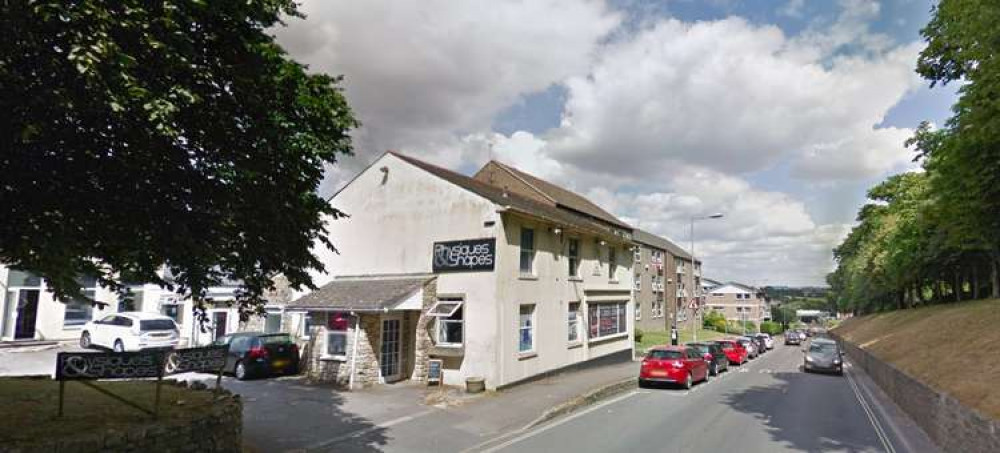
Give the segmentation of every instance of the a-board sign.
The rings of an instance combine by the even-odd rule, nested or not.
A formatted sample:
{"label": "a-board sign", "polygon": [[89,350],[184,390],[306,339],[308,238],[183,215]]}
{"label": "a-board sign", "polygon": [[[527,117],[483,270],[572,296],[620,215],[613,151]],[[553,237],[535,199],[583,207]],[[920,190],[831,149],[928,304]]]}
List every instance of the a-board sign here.
{"label": "a-board sign", "polygon": [[428,374],[427,379],[428,383],[440,383],[442,378],[442,368],[443,362],[439,359],[430,359],[428,362]]}
{"label": "a-board sign", "polygon": [[57,354],[56,375],[56,380],[125,379],[148,378],[159,377],[162,370],[162,362],[163,354],[159,351],[140,351],[142,352],[105,353],[99,352],[61,353]]}
{"label": "a-board sign", "polygon": [[214,346],[180,349],[167,351],[164,363],[164,374],[167,375],[186,372],[208,372],[215,373],[220,371],[225,365],[228,353],[229,345],[222,345],[218,346]]}
{"label": "a-board sign", "polygon": [[432,271],[437,272],[476,271],[493,271],[496,259],[495,246],[496,238],[486,238],[484,239],[477,239],[442,242],[434,242],[433,247],[433,254]]}

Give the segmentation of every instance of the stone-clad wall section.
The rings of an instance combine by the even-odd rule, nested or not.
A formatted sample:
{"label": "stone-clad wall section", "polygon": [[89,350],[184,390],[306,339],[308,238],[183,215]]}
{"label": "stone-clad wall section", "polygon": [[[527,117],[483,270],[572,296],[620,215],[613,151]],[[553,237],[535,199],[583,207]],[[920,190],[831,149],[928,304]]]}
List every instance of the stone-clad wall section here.
{"label": "stone-clad wall section", "polygon": [[948,394],[935,390],[857,346],[838,337],[844,350],[851,359],[853,364],[863,369],[882,390],[922,428],[935,443],[945,451],[964,452],[1000,452],[1000,422],[963,405]]}

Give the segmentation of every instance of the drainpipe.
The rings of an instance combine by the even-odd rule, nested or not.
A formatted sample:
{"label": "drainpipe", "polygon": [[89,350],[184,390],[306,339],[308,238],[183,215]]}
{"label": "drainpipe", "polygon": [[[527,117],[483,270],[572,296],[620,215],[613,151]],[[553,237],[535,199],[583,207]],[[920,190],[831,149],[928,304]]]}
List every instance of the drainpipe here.
{"label": "drainpipe", "polygon": [[349,381],[349,390],[353,390],[353,386],[356,366],[357,352],[358,345],[360,334],[360,330],[359,326],[360,322],[360,315],[353,312],[350,313],[355,319],[354,328],[355,332],[354,339],[352,346],[352,350]]}

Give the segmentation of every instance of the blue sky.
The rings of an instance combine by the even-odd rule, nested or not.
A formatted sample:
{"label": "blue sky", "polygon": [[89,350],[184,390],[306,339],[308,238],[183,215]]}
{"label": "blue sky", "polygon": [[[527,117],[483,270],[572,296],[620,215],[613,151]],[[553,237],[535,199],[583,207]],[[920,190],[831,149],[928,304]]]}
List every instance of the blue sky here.
{"label": "blue sky", "polygon": [[395,149],[468,174],[492,157],[581,193],[632,224],[686,244],[688,218],[709,211],[724,211],[726,218],[699,226],[698,239],[709,276],[749,283],[820,284],[833,265],[830,249],[849,231],[868,187],[892,173],[914,169],[911,152],[901,145],[921,121],[943,124],[955,99],[954,86],[931,89],[913,71],[923,41],[918,31],[928,21],[932,2],[919,0],[671,0],[541,0],[526,2],[432,0],[402,4],[388,1],[336,2],[309,0],[301,6],[308,16],[276,31],[280,43],[314,70],[344,75],[347,98],[365,125],[355,133],[356,155],[331,168],[322,190],[331,192],[386,149]]}

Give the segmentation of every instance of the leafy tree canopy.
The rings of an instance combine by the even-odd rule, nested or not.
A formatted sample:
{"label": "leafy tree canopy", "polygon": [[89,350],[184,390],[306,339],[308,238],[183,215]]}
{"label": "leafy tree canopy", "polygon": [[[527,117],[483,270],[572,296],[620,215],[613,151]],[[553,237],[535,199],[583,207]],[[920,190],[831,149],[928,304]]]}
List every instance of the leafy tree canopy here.
{"label": "leafy tree canopy", "polygon": [[[237,300],[243,314],[259,309],[275,275],[283,274],[294,287],[312,286],[308,271],[324,269],[309,248],[317,241],[330,247],[323,220],[343,215],[315,193],[326,165],[351,152],[350,129],[358,126],[334,76],[308,74],[304,66],[293,61],[265,30],[280,23],[280,18],[299,16],[293,0],[183,1],[16,0],[0,3],[0,88],[0,202],[5,214],[0,226],[0,262],[41,275],[60,299],[80,296],[76,278],[83,274],[98,275],[101,283],[123,293],[122,282],[151,282],[169,286],[202,302],[208,287],[226,279],[243,282]],[[173,274],[166,282],[156,273],[165,264]]]}

